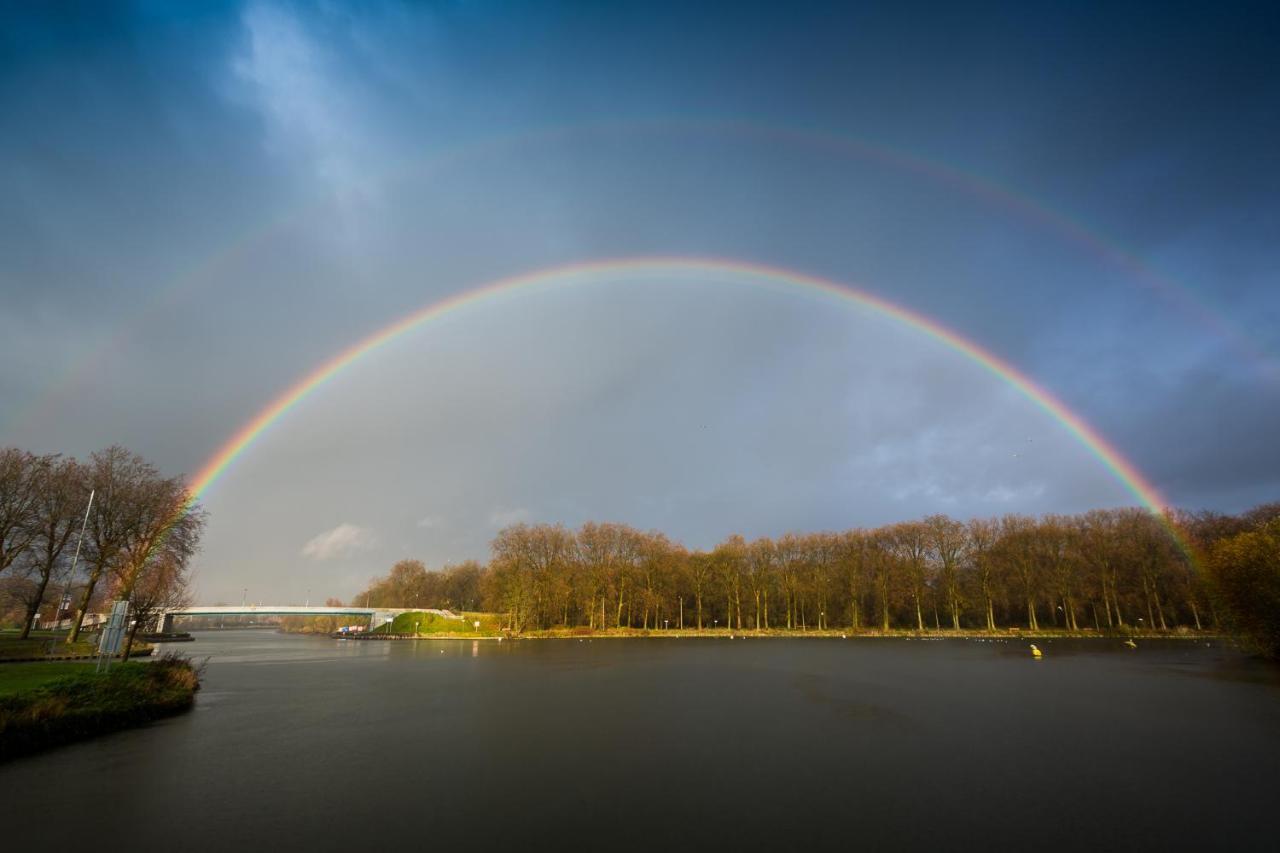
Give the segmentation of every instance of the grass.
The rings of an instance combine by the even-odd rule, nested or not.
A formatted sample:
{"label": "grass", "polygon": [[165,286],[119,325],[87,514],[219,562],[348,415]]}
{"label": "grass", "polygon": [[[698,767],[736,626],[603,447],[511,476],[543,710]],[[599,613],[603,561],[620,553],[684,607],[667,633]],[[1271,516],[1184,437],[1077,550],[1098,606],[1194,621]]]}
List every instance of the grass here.
{"label": "grass", "polygon": [[0,661],[27,658],[37,658],[49,656],[93,655],[97,653],[95,643],[82,639],[70,645],[64,642],[65,632],[33,631],[27,639],[19,639],[18,631],[0,631]]}
{"label": "grass", "polygon": [[[66,631],[32,631],[28,639],[20,639],[18,630],[0,630],[0,662],[34,658],[76,656],[97,656],[97,644],[96,635],[83,635],[74,643],[70,644],[64,643]],[[150,649],[149,645],[135,641],[132,654],[141,654]]]}
{"label": "grass", "polygon": [[[462,620],[450,619],[431,613],[414,611],[398,614],[390,628],[392,634],[453,635],[478,636],[496,636],[499,632],[497,617],[493,614],[465,613]],[[480,622],[479,630],[474,626],[476,621]],[[386,632],[383,627],[379,631]]]}
{"label": "grass", "polygon": [[[95,674],[91,667],[81,664],[61,664],[68,670],[53,676],[55,664],[13,664],[0,668],[18,670],[36,667],[44,669],[44,681],[0,696],[0,762],[63,743],[146,723],[187,709],[192,705],[199,682],[199,671],[181,656],[170,655],[152,663],[126,663],[114,665],[107,674]],[[20,679],[28,676],[20,674],[0,677]]]}
{"label": "grass", "polygon": [[[0,666],[0,697],[28,690],[70,676],[93,671],[94,661],[51,661],[47,662],[13,663]],[[132,666],[136,664],[130,663],[126,666]]]}

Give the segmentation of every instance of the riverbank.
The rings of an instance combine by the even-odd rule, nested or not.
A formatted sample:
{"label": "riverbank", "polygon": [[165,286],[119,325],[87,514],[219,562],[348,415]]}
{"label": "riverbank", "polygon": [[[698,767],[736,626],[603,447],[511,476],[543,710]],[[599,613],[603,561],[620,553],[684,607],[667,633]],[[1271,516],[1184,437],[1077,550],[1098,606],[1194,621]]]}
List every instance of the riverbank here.
{"label": "riverbank", "polygon": [[1226,635],[1215,632],[1172,631],[1164,632],[1141,631],[1113,632],[1009,629],[993,631],[969,630],[865,630],[853,631],[849,629],[799,630],[770,629],[766,630],[703,628],[636,629],[628,628],[598,630],[579,627],[529,630],[518,633],[496,630],[459,630],[447,632],[389,632],[385,630],[351,634],[333,634],[338,638],[365,640],[519,640],[564,639],[836,639],[850,640],[870,639],[1006,641],[1015,640],[1105,640],[1119,642],[1143,640],[1206,641],[1232,639]]}
{"label": "riverbank", "polygon": [[199,686],[199,672],[187,659],[168,655],[152,663],[132,662],[114,665],[107,673],[96,673],[86,664],[8,664],[0,668],[0,762],[77,740],[145,724],[190,709]]}

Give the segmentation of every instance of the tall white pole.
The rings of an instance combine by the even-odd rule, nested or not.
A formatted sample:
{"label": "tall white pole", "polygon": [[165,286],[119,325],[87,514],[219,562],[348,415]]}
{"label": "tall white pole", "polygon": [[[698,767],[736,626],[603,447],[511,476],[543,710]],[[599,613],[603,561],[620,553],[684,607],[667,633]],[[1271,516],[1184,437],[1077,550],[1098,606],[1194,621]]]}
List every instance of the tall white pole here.
{"label": "tall white pole", "polygon": [[59,602],[58,616],[57,623],[61,622],[62,611],[69,602],[70,589],[73,582],[87,524],[95,494],[95,490],[91,490],[76,547],[73,555],[73,559],[62,597]]}

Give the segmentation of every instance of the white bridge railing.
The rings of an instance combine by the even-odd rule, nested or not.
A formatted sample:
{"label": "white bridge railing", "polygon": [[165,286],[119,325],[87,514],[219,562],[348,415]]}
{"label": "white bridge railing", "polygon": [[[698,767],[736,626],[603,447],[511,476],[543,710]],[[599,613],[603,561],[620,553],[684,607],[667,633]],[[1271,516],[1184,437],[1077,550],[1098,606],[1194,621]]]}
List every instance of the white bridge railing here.
{"label": "white bridge railing", "polygon": [[225,605],[195,606],[173,610],[161,614],[157,624],[160,633],[172,632],[174,619],[180,617],[213,616],[352,616],[368,618],[370,628],[376,627],[402,613],[409,612],[422,612],[435,614],[444,618],[462,620],[463,617],[449,610],[430,608],[333,607],[328,606],[268,605],[252,605],[230,606]]}

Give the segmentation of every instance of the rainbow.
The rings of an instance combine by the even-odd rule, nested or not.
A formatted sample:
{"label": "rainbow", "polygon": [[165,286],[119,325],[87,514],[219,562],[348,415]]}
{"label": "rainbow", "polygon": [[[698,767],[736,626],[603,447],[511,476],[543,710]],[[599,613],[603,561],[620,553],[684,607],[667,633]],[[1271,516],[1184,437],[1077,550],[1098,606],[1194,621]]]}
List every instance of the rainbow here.
{"label": "rainbow", "polygon": [[1162,519],[1167,502],[1138,469],[1079,415],[1011,364],[932,319],[873,294],[817,276],[770,266],[724,259],[657,257],[605,260],[558,266],[501,279],[438,300],[406,315],[339,352],[294,383],[247,422],[206,461],[194,477],[187,506],[194,505],[253,444],[266,431],[312,394],[354,363],[412,331],[464,307],[490,303],[512,293],[545,287],[613,280],[633,275],[730,278],[734,283],[803,290],[857,306],[921,332],[976,363],[1014,389],[1053,418],[1097,458],[1141,504]]}

